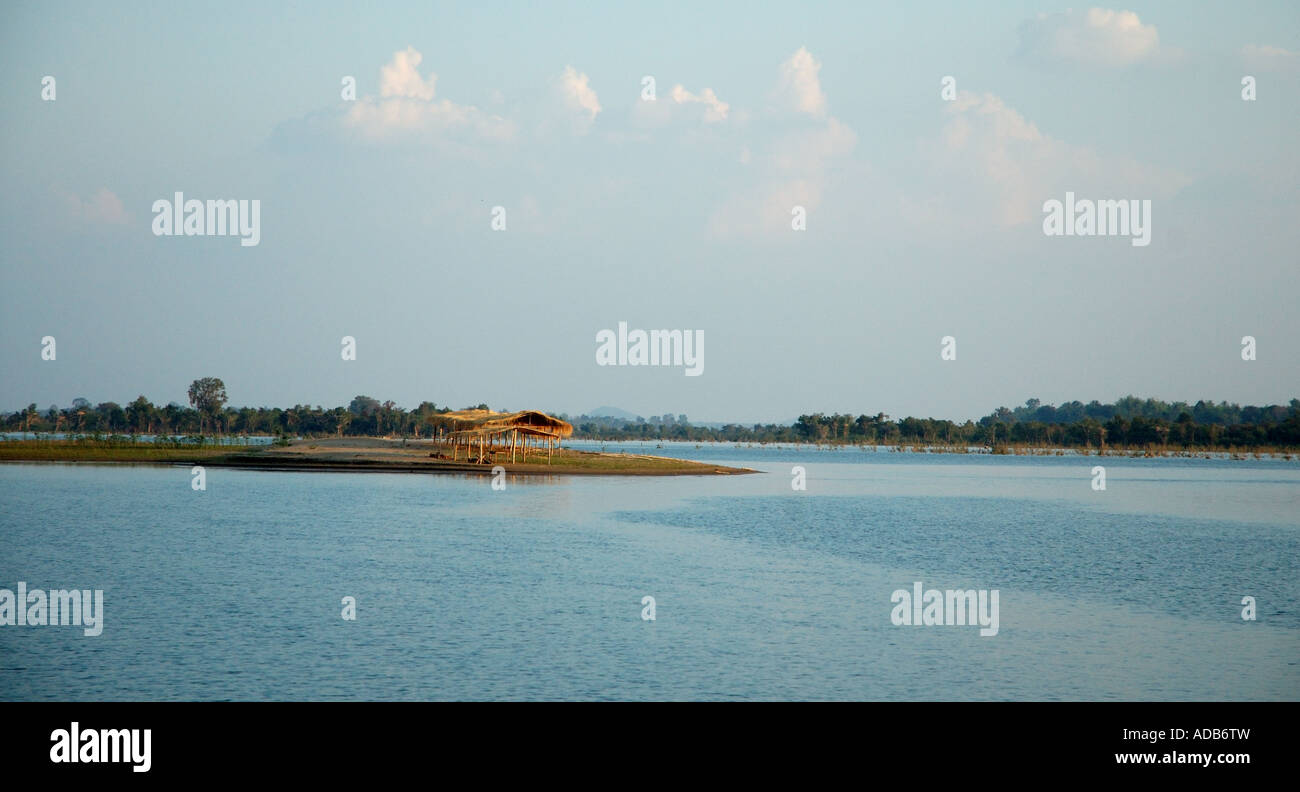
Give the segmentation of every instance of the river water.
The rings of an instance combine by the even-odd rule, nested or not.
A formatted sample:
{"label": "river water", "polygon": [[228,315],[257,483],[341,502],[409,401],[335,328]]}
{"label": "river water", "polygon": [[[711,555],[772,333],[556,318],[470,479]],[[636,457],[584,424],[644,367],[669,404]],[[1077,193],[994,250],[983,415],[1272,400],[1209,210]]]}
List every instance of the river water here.
{"label": "river water", "polygon": [[[1106,490],[1093,490],[1093,458],[896,454],[886,451],[607,443],[605,449],[678,456],[762,469],[759,475],[723,477],[512,477],[497,491],[486,476],[206,470],[206,490],[195,491],[188,467],[0,464],[0,588],[103,589],[103,634],[91,637],[75,626],[0,626],[0,699],[134,700],[645,699],[1137,699],[1300,700],[1300,461],[1106,458]],[[983,636],[978,625],[895,625],[893,594],[920,581],[925,589],[998,591],[998,634]],[[792,489],[794,466],[805,468],[806,490]],[[356,599],[356,620],[341,618],[346,596]],[[1255,598],[1255,620],[1241,618],[1246,596]]]}

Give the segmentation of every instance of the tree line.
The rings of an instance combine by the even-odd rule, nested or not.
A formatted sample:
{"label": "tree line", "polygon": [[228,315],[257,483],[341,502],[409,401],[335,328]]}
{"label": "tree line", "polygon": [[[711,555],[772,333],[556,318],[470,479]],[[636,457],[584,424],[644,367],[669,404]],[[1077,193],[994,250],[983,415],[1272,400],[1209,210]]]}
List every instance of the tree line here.
{"label": "tree line", "polygon": [[[142,395],[125,406],[111,401],[94,404],[84,398],[75,398],[68,408],[52,405],[41,411],[34,402],[27,408],[0,416],[4,430],[82,435],[120,434],[125,435],[190,436],[234,435],[259,436],[381,436],[432,437],[439,423],[436,417],[453,410],[426,400],[413,410],[406,410],[393,403],[358,394],[347,406],[330,408],[301,404],[290,407],[228,407],[225,385],[218,377],[194,380],[189,389],[189,404],[156,405]],[[485,403],[464,409],[488,409]]]}
{"label": "tree line", "polygon": [[[792,424],[691,424],[684,415],[634,419],[558,415],[575,425],[575,438],[612,441],[645,440],[657,441],[982,446],[1018,445],[1048,447],[1300,448],[1300,399],[1292,399],[1288,405],[1247,406],[1215,401],[1171,402],[1127,396],[1110,403],[1072,401],[1056,406],[1033,399],[1014,409],[1001,407],[979,420],[959,423],[944,419],[908,417],[896,419],[884,414],[811,413],[799,416]],[[427,400],[410,410],[360,394],[346,406],[231,407],[221,379],[204,377],[191,383],[188,404],[155,405],[142,395],[125,406],[112,401],[95,404],[78,397],[66,409],[53,405],[42,411],[33,403],[25,409],[0,415],[3,430],[46,433],[181,436],[240,435],[283,437],[369,436],[434,437],[447,422],[439,418],[452,409]],[[463,409],[489,409],[485,403]]]}
{"label": "tree line", "polygon": [[956,422],[944,419],[908,417],[896,419],[882,413],[866,414],[813,413],[799,416],[793,424],[730,424],[708,427],[679,423],[669,424],[581,416],[575,420],[575,436],[599,440],[661,440],[868,445],[1024,446],[1093,448],[1112,447],[1248,448],[1271,447],[1300,447],[1300,399],[1292,399],[1288,405],[1244,406],[1225,402],[1203,401],[1192,404],[1126,396],[1110,404],[1070,402],[1058,406],[1044,405],[1036,398],[1015,409],[1001,407],[977,421]]}

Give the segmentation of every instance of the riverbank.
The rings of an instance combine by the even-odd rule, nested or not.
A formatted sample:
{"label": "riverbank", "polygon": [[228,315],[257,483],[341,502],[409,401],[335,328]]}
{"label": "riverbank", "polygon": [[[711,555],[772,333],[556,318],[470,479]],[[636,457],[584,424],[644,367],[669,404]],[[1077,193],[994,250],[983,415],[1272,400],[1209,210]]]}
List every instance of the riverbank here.
{"label": "riverbank", "polygon": [[75,462],[192,465],[249,469],[366,472],[455,473],[490,474],[498,465],[511,475],[618,475],[622,476],[733,475],[759,472],[754,470],[657,456],[558,449],[549,461],[535,457],[526,463],[510,463],[504,453],[491,465],[444,458],[451,448],[426,440],[388,440],[380,438],[331,438],[293,441],[287,445],[231,448],[226,446],[159,447],[149,443],[98,444],[93,442],[33,441],[11,441],[0,443],[0,462]]}
{"label": "riverbank", "polygon": [[641,439],[619,440],[596,439],[575,436],[570,442],[602,447],[625,448],[714,448],[807,450],[841,452],[968,455],[979,456],[1058,456],[1144,458],[1190,458],[1235,460],[1258,459],[1279,459],[1289,461],[1300,459],[1300,448],[1262,446],[1258,447],[1226,446],[1212,448],[1163,446],[1108,446],[1103,449],[1085,446],[1075,447],[1048,447],[1023,444],[1001,444],[997,446],[904,443],[900,444],[881,444],[834,442],[812,443],[779,442],[650,440]]}

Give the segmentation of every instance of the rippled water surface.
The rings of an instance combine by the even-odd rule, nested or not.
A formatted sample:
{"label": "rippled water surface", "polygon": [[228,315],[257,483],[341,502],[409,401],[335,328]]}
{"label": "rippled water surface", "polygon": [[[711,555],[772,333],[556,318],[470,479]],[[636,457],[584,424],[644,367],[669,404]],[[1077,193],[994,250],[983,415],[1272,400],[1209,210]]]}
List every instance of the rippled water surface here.
{"label": "rippled water surface", "polygon": [[[759,476],[510,478],[505,491],[492,491],[487,477],[207,470],[207,491],[192,491],[188,467],[0,464],[0,588],[103,588],[106,627],[94,638],[73,627],[0,626],[0,699],[1300,699],[1300,463],[1282,460],[1106,459],[1107,490],[1092,491],[1091,458],[1011,457],[610,443],[606,449],[681,456],[761,469]],[[918,581],[927,588],[998,589],[1000,632],[988,638],[971,626],[894,626],[890,593]],[[357,597],[357,621],[339,618],[344,595]],[[794,465],[807,468],[807,492],[790,488]],[[1256,597],[1258,620],[1243,622],[1241,599]],[[646,595],[656,598],[656,620],[641,619]]]}

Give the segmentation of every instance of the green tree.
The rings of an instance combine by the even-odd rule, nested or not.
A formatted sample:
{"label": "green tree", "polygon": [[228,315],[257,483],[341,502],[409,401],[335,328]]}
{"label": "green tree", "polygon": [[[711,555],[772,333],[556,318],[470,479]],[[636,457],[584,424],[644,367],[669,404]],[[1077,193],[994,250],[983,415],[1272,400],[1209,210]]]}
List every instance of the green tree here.
{"label": "green tree", "polygon": [[132,431],[143,433],[151,433],[156,409],[145,396],[141,395],[126,407],[126,414],[129,427]]}
{"label": "green tree", "polygon": [[224,383],[219,378],[205,377],[194,381],[189,388],[188,394],[190,404],[198,411],[200,418],[200,434],[204,429],[204,418],[213,419],[220,412],[228,397]]}

